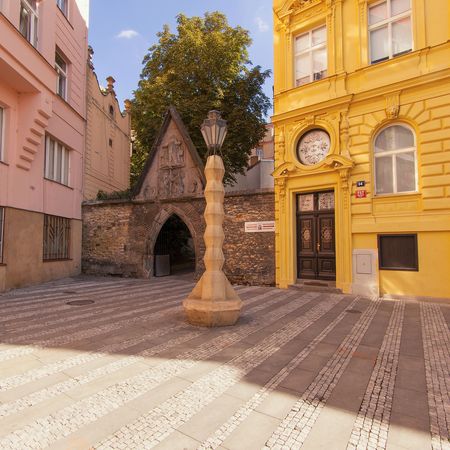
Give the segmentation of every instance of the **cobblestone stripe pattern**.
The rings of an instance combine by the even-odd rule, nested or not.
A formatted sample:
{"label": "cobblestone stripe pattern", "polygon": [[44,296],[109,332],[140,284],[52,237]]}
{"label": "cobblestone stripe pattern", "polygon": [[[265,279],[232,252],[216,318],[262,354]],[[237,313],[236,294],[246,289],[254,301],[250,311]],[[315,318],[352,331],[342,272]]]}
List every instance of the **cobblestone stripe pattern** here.
{"label": "cobblestone stripe pattern", "polygon": [[[5,378],[0,380],[0,392],[17,387],[26,383],[38,380],[39,379],[94,360],[107,355],[107,353],[122,351],[130,347],[134,346],[147,340],[156,338],[166,334],[189,328],[190,326],[184,323],[172,326],[168,326],[137,337],[133,339],[129,339],[123,342],[107,345],[103,347],[96,352],[85,352],[70,358],[67,358],[45,366],[30,370],[22,374]],[[263,293],[245,302],[247,306],[253,304],[268,295]],[[181,305],[176,307],[164,309],[166,313],[173,310],[181,310]],[[141,318],[145,319],[146,315]],[[33,347],[34,351],[37,347]]]}
{"label": "cobblestone stripe pattern", "polygon": [[[0,418],[8,416],[19,412],[25,409],[36,405],[51,398],[93,381],[101,377],[106,376],[126,367],[162,352],[207,332],[207,329],[200,329],[151,348],[143,350],[136,355],[128,357],[112,362],[87,373],[40,390],[14,401],[4,403],[0,405]],[[188,329],[193,328],[186,324],[180,324],[182,325],[158,329],[150,333],[145,336],[127,341],[123,344],[114,344],[110,346],[108,351],[116,351],[123,350],[145,340],[162,336],[177,329]],[[48,369],[57,369],[52,365],[44,371],[45,367],[32,372],[36,379],[37,373],[40,369],[39,378],[50,375],[56,371],[52,372]],[[101,354],[93,354],[90,360],[88,354],[69,359],[70,363],[72,359],[79,358],[80,364],[88,362],[96,357],[105,356]],[[21,381],[24,381],[24,377],[17,376],[12,378],[16,385]],[[248,309],[249,313],[256,309],[259,309],[261,305]],[[255,296],[248,304],[255,303]],[[60,364],[56,368],[61,369]]]}
{"label": "cobblestone stripe pattern", "polygon": [[[276,389],[290,374],[335,327],[347,316],[348,312],[343,311],[299,353],[283,368],[277,373],[251,398],[241,407],[237,410],[235,414],[216,431],[214,435],[205,440],[198,448],[198,450],[214,449],[218,448],[233,431]],[[360,299],[357,296],[347,308],[352,309]]]}
{"label": "cobblestone stripe pattern", "polygon": [[395,304],[381,347],[358,414],[354,424],[347,450],[359,450],[373,447],[378,450],[382,450],[386,448],[395,382],[397,374],[405,305],[405,301],[399,300]]}
{"label": "cobblestone stripe pattern", "polygon": [[134,422],[123,427],[112,436],[94,447],[102,450],[121,449],[123,445],[133,448],[147,449],[156,446],[166,438],[177,428],[188,421],[195,414],[223,393],[253,369],[259,365],[331,309],[341,300],[342,296],[331,296],[329,301],[320,303],[299,318],[293,320],[288,324],[229,362],[202,377],[186,389],[176,394],[148,413],[142,416]]}
{"label": "cobblestone stripe pattern", "polygon": [[422,329],[424,356],[430,420],[431,441],[433,450],[450,450],[450,332],[439,306],[434,304],[420,303],[420,310]]}
{"label": "cobblestone stripe pattern", "polygon": [[[199,361],[207,359],[256,331],[263,328],[298,309],[321,295],[316,293],[308,293],[292,302],[282,305],[277,310],[266,313],[260,320],[243,325],[234,332],[221,335],[190,351],[181,353],[174,359],[166,361],[143,372],[136,376],[126,379],[77,402],[54,413],[34,420],[22,428],[16,430],[0,439],[0,449],[15,449],[22,448],[25,441],[27,450],[44,448],[52,443],[69,435],[83,426],[95,421],[118,408],[122,405],[142,395],[186,370],[195,366]],[[292,294],[283,294],[273,301],[279,301],[283,298],[292,297]],[[255,306],[254,311],[259,308],[263,309],[268,306],[263,305]]]}
{"label": "cobblestone stripe pattern", "polygon": [[361,318],[354,326],[350,334],[344,340],[336,351],[306,390],[297,403],[293,406],[288,414],[268,440],[264,448],[269,449],[286,447],[291,448],[300,448],[304,443],[327,400],[346,368],[369,326],[378,309],[381,299],[376,299],[362,314]]}

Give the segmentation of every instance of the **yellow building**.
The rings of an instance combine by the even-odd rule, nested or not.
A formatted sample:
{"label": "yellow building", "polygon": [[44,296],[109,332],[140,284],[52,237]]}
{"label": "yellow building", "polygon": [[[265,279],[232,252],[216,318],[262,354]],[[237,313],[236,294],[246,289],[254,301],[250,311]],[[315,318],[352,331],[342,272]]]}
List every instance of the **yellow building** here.
{"label": "yellow building", "polygon": [[334,284],[345,292],[450,297],[450,0],[274,0],[274,94],[276,217],[276,283],[283,288],[298,282]]}

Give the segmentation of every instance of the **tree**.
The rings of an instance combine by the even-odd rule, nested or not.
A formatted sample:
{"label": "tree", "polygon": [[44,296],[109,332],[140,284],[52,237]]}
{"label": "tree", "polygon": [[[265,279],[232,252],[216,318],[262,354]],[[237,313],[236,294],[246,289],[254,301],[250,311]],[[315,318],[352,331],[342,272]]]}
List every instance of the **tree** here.
{"label": "tree", "polygon": [[136,134],[136,139],[132,161],[132,183],[138,177],[159,130],[165,113],[170,105],[174,105],[180,114],[201,157],[205,159],[207,150],[200,131],[200,127],[209,110],[217,108],[228,123],[228,133],[222,150],[226,169],[225,182],[234,181],[234,174],[242,173],[247,164],[249,153],[263,137],[265,132],[265,119],[271,103],[261,88],[271,71],[264,71],[258,66],[253,66],[249,60],[247,47],[252,43],[248,32],[240,27],[231,28],[222,12],[206,13],[204,17],[187,17],[183,14],[177,15],[177,34],[172,34],[167,24],[158,35],[159,41],[150,48],[143,61],[143,68],[140,81],[132,103],[132,126]]}

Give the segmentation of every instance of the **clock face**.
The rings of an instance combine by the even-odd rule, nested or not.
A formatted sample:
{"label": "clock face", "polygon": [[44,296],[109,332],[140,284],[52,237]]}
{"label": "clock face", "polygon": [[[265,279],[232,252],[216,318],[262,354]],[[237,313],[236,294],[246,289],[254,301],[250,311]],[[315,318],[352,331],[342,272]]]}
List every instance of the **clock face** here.
{"label": "clock face", "polygon": [[329,152],[330,148],[330,137],[326,131],[319,129],[313,129],[304,134],[301,138],[298,144],[297,151],[298,157],[301,163],[305,165],[315,165],[324,159]]}

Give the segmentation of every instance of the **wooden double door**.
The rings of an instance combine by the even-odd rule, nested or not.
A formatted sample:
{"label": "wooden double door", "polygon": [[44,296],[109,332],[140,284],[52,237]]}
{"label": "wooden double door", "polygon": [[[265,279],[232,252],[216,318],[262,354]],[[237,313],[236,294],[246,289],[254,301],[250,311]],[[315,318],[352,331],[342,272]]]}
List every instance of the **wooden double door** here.
{"label": "wooden double door", "polygon": [[300,194],[297,197],[297,275],[299,279],[336,280],[335,233],[334,191],[328,191],[326,192],[320,192]]}

